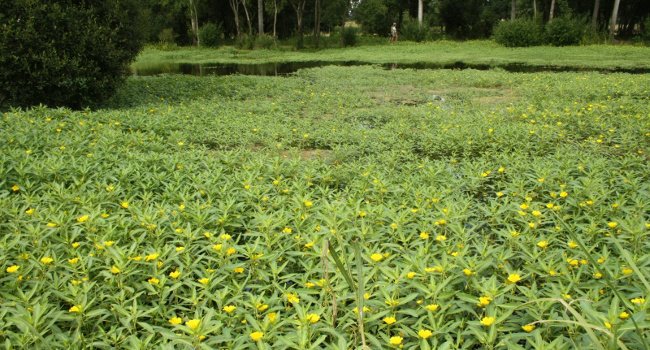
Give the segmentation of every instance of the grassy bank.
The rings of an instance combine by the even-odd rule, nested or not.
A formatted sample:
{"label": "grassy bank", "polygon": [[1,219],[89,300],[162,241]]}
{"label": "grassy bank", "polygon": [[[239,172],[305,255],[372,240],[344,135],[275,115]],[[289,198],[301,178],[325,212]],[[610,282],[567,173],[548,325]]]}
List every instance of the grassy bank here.
{"label": "grassy bank", "polygon": [[601,45],[566,47],[507,48],[490,41],[475,41],[465,42],[440,41],[429,43],[400,42],[394,45],[364,46],[341,49],[328,49],[312,52],[277,50],[238,50],[231,47],[225,47],[217,49],[181,48],[169,51],[163,51],[150,47],[144,50],[132,66],[138,69],[153,65],[175,63],[192,63],[196,64],[217,63],[258,63],[298,61],[361,61],[373,63],[415,63],[419,62],[434,63],[443,65],[458,62],[495,66],[511,64],[522,64],[534,66],[553,66],[579,68],[650,68],[650,47]]}
{"label": "grassy bank", "polygon": [[[649,330],[650,198],[650,108],[648,75],[577,73],[512,74],[501,71],[385,70],[374,67],[330,67],[300,71],[288,77],[212,76],[134,77],[104,109],[88,111],[40,108],[4,113],[0,124],[0,232],[0,299],[0,341],[22,348],[110,348],[347,349],[360,347],[358,304],[363,299],[365,339],[370,348],[525,349],[621,348],[642,349]],[[332,254],[339,256],[344,268],[338,269]]]}

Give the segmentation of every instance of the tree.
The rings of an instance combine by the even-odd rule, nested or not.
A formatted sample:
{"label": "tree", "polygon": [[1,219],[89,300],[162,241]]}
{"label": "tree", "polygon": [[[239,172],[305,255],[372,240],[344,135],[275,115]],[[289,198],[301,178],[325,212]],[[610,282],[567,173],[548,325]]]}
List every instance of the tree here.
{"label": "tree", "polygon": [[264,23],[263,19],[264,15],[264,9],[263,0],[258,0],[258,35],[263,35],[264,33]]}
{"label": "tree", "polygon": [[592,14],[592,21],[591,25],[593,30],[597,30],[597,23],[599,10],[600,4],[600,0],[595,0],[594,2],[594,6]]}
{"label": "tree", "polygon": [[246,0],[241,0],[242,6],[243,7],[249,30],[248,31],[249,36],[252,36],[253,32],[252,27],[252,23],[249,14],[248,9],[246,4]]}
{"label": "tree", "polygon": [[304,9],[306,4],[306,0],[289,0],[289,2],[294,9],[296,16],[298,42],[297,44],[298,48],[302,48],[303,44],[303,19]]}
{"label": "tree", "polygon": [[516,0],[511,0],[511,20],[515,20],[516,18]]}
{"label": "tree", "polygon": [[610,28],[610,40],[613,40],[616,29],[617,19],[619,9],[620,1],[621,0],[615,0],[613,9],[612,14]]}
{"label": "tree", "polygon": [[319,46],[320,36],[320,28],[321,20],[320,15],[321,17],[320,11],[321,9],[320,0],[315,0],[314,19],[314,35],[317,47]]}
{"label": "tree", "polygon": [[554,15],[555,7],[556,0],[551,0],[551,3],[549,13],[549,22],[553,20]]}
{"label": "tree", "polygon": [[231,8],[233,12],[233,16],[235,24],[236,31],[236,35],[239,37],[241,34],[239,20],[239,0],[228,0]]}
{"label": "tree", "polygon": [[99,2],[80,2],[65,0],[36,1],[31,0],[0,1],[0,83],[0,104],[5,102],[15,106],[29,106],[41,104],[79,108],[93,105],[109,97],[129,73],[129,66],[142,47],[142,31],[139,17],[140,9],[136,0],[106,0]]}
{"label": "tree", "polygon": [[420,27],[422,26],[423,22],[423,9],[424,7],[423,0],[418,0],[418,22]]}
{"label": "tree", "polygon": [[196,4],[197,0],[189,0],[189,5],[191,24],[191,29],[193,36],[193,41],[195,45],[200,46],[199,28],[198,21],[198,15],[197,8]]}

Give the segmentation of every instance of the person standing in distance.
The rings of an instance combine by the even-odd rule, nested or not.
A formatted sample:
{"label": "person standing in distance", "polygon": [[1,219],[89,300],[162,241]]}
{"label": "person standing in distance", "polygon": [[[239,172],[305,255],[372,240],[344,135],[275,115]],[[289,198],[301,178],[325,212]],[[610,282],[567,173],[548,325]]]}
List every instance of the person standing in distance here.
{"label": "person standing in distance", "polygon": [[398,36],[397,32],[397,28],[396,23],[393,23],[392,27],[391,25],[391,35],[390,42],[392,43],[397,41]]}

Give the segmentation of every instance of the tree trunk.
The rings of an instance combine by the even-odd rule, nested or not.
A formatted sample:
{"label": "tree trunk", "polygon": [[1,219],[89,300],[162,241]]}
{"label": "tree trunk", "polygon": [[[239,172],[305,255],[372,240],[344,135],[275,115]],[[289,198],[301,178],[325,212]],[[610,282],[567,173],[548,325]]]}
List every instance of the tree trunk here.
{"label": "tree trunk", "polygon": [[294,0],[290,2],[296,13],[298,41],[297,45],[299,49],[303,47],[303,20],[304,8],[307,0]]}
{"label": "tree trunk", "polygon": [[555,0],[551,0],[551,4],[549,14],[549,22],[551,22],[553,20],[555,7]]}
{"label": "tree trunk", "polygon": [[423,23],[423,0],[418,0],[418,22],[420,27],[422,27]]}
{"label": "tree trunk", "polygon": [[533,0],[533,16],[534,20],[537,20],[538,11],[537,8],[537,1],[535,0]]}
{"label": "tree trunk", "polygon": [[320,35],[320,26],[321,22],[320,15],[320,0],[315,0],[314,22],[314,34],[316,45],[316,47],[319,47]]}
{"label": "tree trunk", "polygon": [[594,31],[597,30],[597,23],[599,11],[600,4],[600,0],[595,0],[594,3],[594,7],[592,17],[592,28]]}
{"label": "tree trunk", "polygon": [[241,33],[240,34],[239,14],[238,10],[239,4],[239,0],[229,0],[229,3],[232,10],[235,24],[236,33],[237,37],[239,37]]}
{"label": "tree trunk", "polygon": [[193,36],[193,41],[196,46],[200,46],[200,40],[198,30],[198,17],[196,5],[196,0],[189,0],[190,17],[191,21],[191,28]]}
{"label": "tree trunk", "polygon": [[249,36],[252,36],[253,31],[252,29],[252,25],[248,11],[246,4],[246,0],[241,0],[245,13],[245,14],[247,21],[249,31],[248,32]]}
{"label": "tree trunk", "polygon": [[511,0],[511,20],[515,20],[516,16],[516,0]]}
{"label": "tree trunk", "polygon": [[263,0],[258,0],[258,35],[263,35],[264,33],[264,23],[263,19],[264,15]]}
{"label": "tree trunk", "polygon": [[611,19],[610,28],[610,40],[613,40],[616,29],[617,20],[619,7],[620,3],[620,0],[615,0]]}
{"label": "tree trunk", "polygon": [[273,37],[276,38],[276,31],[277,17],[278,11],[277,4],[277,0],[274,0],[274,11],[273,28]]}

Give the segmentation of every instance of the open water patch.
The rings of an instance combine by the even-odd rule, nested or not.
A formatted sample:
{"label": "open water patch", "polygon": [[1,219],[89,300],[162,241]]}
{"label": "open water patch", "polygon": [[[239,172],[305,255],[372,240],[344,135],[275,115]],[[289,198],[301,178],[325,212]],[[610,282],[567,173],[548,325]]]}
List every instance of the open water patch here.
{"label": "open water patch", "polygon": [[300,61],[298,62],[285,62],[250,64],[235,64],[231,63],[215,64],[189,64],[185,63],[152,65],[138,68],[132,68],[132,75],[137,76],[152,76],[164,74],[179,74],[200,76],[217,75],[231,75],[235,74],[265,76],[286,76],[294,73],[301,69],[313,68],[329,66],[342,66],[346,67],[357,66],[379,66],[387,70],[398,69],[432,70],[437,69],[454,69],[459,70],[468,69],[481,70],[502,69],[509,72],[524,73],[551,72],[588,72],[611,73],[650,74],[650,68],[632,68],[614,67],[610,68],[538,65],[530,65],[522,63],[491,64],[473,64],[460,61],[448,63],[417,62],[413,63],[377,63],[362,61]]}

